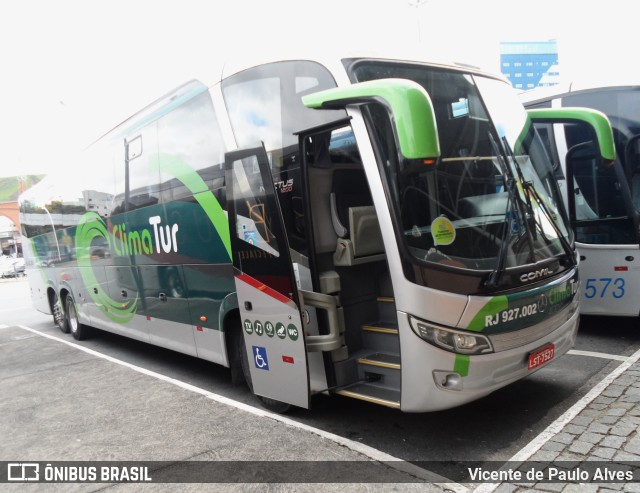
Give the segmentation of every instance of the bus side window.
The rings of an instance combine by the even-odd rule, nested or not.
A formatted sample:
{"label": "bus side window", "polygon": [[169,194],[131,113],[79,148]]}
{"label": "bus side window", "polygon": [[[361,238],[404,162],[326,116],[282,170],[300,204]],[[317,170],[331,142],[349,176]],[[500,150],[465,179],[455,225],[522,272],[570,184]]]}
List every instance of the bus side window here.
{"label": "bus side window", "polygon": [[[593,155],[592,159],[583,158],[573,163],[574,173],[574,179],[588,202],[599,218],[626,216],[626,211],[624,201],[616,174],[614,163],[603,163]],[[569,149],[589,144],[593,150],[593,137],[588,129],[587,125],[579,124],[566,124],[565,128],[567,143]]]}
{"label": "bus side window", "polygon": [[126,137],[123,141],[115,141],[119,147],[119,152],[114,155],[116,192],[113,202],[112,215],[116,215],[135,210],[140,208],[158,204],[159,200],[159,178],[158,167],[153,162],[157,157],[157,124],[152,122],[136,133]]}
{"label": "bus side window", "polygon": [[211,192],[224,187],[224,157],[225,147],[209,92],[206,91],[196,96],[158,120],[158,141],[160,165],[160,179],[161,201],[167,203],[180,200],[192,201],[192,193],[187,187],[162,165],[162,160],[175,163],[190,170],[196,171]]}
{"label": "bus side window", "polygon": [[565,179],[555,142],[553,124],[536,124],[535,128],[543,143],[548,154],[551,159],[555,178],[559,180]]}
{"label": "bus side window", "polygon": [[571,170],[572,180],[570,197],[573,202],[572,219],[575,223],[576,239],[580,243],[599,244],[607,244],[611,243],[630,244],[636,242],[633,226],[633,218],[628,214],[625,200],[626,186],[620,183],[617,169],[619,162],[605,162],[597,156],[594,150],[592,141],[586,141],[570,148],[567,154],[567,167]]}
{"label": "bus side window", "polygon": [[603,202],[602,189],[597,181],[598,171],[598,163],[590,143],[586,142],[575,146],[570,149],[568,155],[573,174],[575,214],[576,220],[583,220],[598,219],[605,216],[601,213],[601,205]]}
{"label": "bus side window", "polygon": [[168,224],[178,224],[181,232],[177,239],[179,251],[190,258],[193,263],[212,263],[224,261],[225,252],[220,237],[225,234],[217,231],[205,209],[200,205],[201,201],[208,202],[213,195],[222,209],[226,209],[224,154],[226,150],[216,114],[209,91],[203,91],[162,117],[157,122],[158,134],[158,153],[160,202],[164,207]]}
{"label": "bus side window", "polygon": [[292,248],[307,255],[307,232],[304,215],[302,182],[299,168],[300,158],[297,132],[344,118],[345,110],[327,110],[319,111],[305,107],[301,99],[303,95],[337,86],[332,76],[322,65],[308,61],[284,61],[258,66],[233,75],[222,81],[222,89],[230,121],[239,148],[251,147],[263,144],[267,152],[279,202]]}
{"label": "bus side window", "polygon": [[640,134],[637,134],[629,139],[625,147],[624,158],[625,156],[625,173],[627,177],[631,191],[633,205],[635,210],[640,210]]}

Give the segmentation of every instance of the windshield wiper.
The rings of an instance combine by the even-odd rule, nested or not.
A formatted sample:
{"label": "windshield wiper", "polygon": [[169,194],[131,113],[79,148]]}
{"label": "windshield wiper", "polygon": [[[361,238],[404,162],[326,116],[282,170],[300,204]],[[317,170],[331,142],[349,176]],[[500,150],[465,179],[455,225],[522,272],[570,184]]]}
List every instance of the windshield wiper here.
{"label": "windshield wiper", "polygon": [[572,266],[576,266],[577,264],[574,251],[564,235],[559,228],[553,219],[546,205],[540,196],[539,193],[533,185],[529,181],[527,185],[532,192],[537,203],[544,213],[556,233],[565,252],[570,259]]}
{"label": "windshield wiper", "polygon": [[[531,181],[525,180],[522,170],[518,162],[505,137],[503,137],[503,144],[514,164],[522,187],[525,194],[532,217],[535,217],[531,204],[529,191],[551,225],[555,232],[565,252],[570,259],[573,266],[577,265],[574,252],[563,233],[560,231],[544,201]],[[543,234],[543,229],[540,223],[541,234]]]}
{"label": "windshield wiper", "polygon": [[[524,186],[525,180],[520,167],[505,137],[503,137],[502,142],[505,153],[513,162],[520,182],[523,188],[523,192],[525,196],[524,201],[519,193],[516,194],[520,207],[520,211],[523,215],[523,224],[526,232],[527,242],[529,245],[529,262],[535,263],[535,248],[534,241],[537,237],[535,230],[532,230],[529,221],[531,219],[535,220],[535,216],[529,195],[527,194]],[[510,167],[508,167],[509,175],[510,177],[515,179]]]}
{"label": "windshield wiper", "polygon": [[496,142],[491,132],[488,132],[489,139],[494,153],[505,177],[505,187],[507,191],[507,204],[505,214],[508,220],[503,231],[496,267],[490,274],[485,282],[485,286],[490,287],[497,287],[505,269],[506,258],[508,245],[508,233],[510,230],[510,220],[517,221],[517,214],[513,214],[513,218],[509,219],[514,201],[514,192],[516,188],[515,180],[507,166]]}

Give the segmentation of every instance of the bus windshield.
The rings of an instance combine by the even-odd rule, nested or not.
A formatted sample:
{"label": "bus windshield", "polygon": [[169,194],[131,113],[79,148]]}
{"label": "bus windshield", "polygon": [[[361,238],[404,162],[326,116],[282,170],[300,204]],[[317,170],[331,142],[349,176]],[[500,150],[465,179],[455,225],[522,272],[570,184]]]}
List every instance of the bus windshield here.
{"label": "bus windshield", "polygon": [[410,79],[422,85],[432,99],[440,139],[441,157],[434,161],[409,161],[401,158],[393,147],[388,120],[381,109],[373,107],[368,109],[370,131],[378,149],[401,238],[414,263],[477,271],[487,284],[501,284],[506,270],[547,261],[549,267],[544,274],[557,273],[561,268],[559,260],[569,254],[573,240],[548,155],[511,87],[500,80],[425,66],[361,61],[352,66],[356,82],[391,77]]}

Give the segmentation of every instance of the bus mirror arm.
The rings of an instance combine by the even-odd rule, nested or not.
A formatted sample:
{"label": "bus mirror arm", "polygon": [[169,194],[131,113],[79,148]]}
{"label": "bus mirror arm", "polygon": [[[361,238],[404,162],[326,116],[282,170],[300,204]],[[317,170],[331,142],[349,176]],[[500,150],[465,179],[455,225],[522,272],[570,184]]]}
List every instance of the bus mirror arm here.
{"label": "bus mirror arm", "polygon": [[368,104],[380,104],[389,112],[394,128],[400,152],[407,159],[437,159],[440,155],[439,139],[434,109],[430,97],[423,87],[413,81],[402,79],[378,79],[330,89],[317,92],[302,97],[303,104],[309,108],[318,109],[344,109],[348,106]]}
{"label": "bus mirror arm", "polygon": [[309,352],[330,351],[340,348],[343,344],[341,333],[336,299],[332,296],[325,294],[303,290],[299,290],[302,308],[306,305],[321,309],[326,311],[329,327],[329,334],[305,336],[306,345]]}
{"label": "bus mirror arm", "polygon": [[612,128],[609,120],[605,114],[594,109],[578,107],[567,107],[563,108],[555,108],[531,109],[527,110],[529,118],[533,124],[540,123],[554,124],[573,123],[583,122],[591,126],[595,133],[600,155],[605,161],[613,162],[616,158],[616,151]]}

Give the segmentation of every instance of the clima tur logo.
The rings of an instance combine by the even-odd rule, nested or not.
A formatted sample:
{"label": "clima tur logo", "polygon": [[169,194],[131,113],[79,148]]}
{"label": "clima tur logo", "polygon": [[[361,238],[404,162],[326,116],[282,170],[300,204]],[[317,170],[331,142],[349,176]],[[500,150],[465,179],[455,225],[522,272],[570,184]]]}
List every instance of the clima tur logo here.
{"label": "clima tur logo", "polygon": [[97,289],[100,283],[96,277],[93,268],[91,256],[91,246],[93,241],[97,240],[102,243],[106,242],[109,246],[109,250],[113,249],[112,240],[104,219],[94,212],[90,212],[82,215],[76,231],[76,254],[80,273],[89,295],[102,312],[111,320],[117,323],[125,323],[131,320],[135,315],[139,298],[129,300],[122,302],[113,300],[108,294],[101,289]]}

